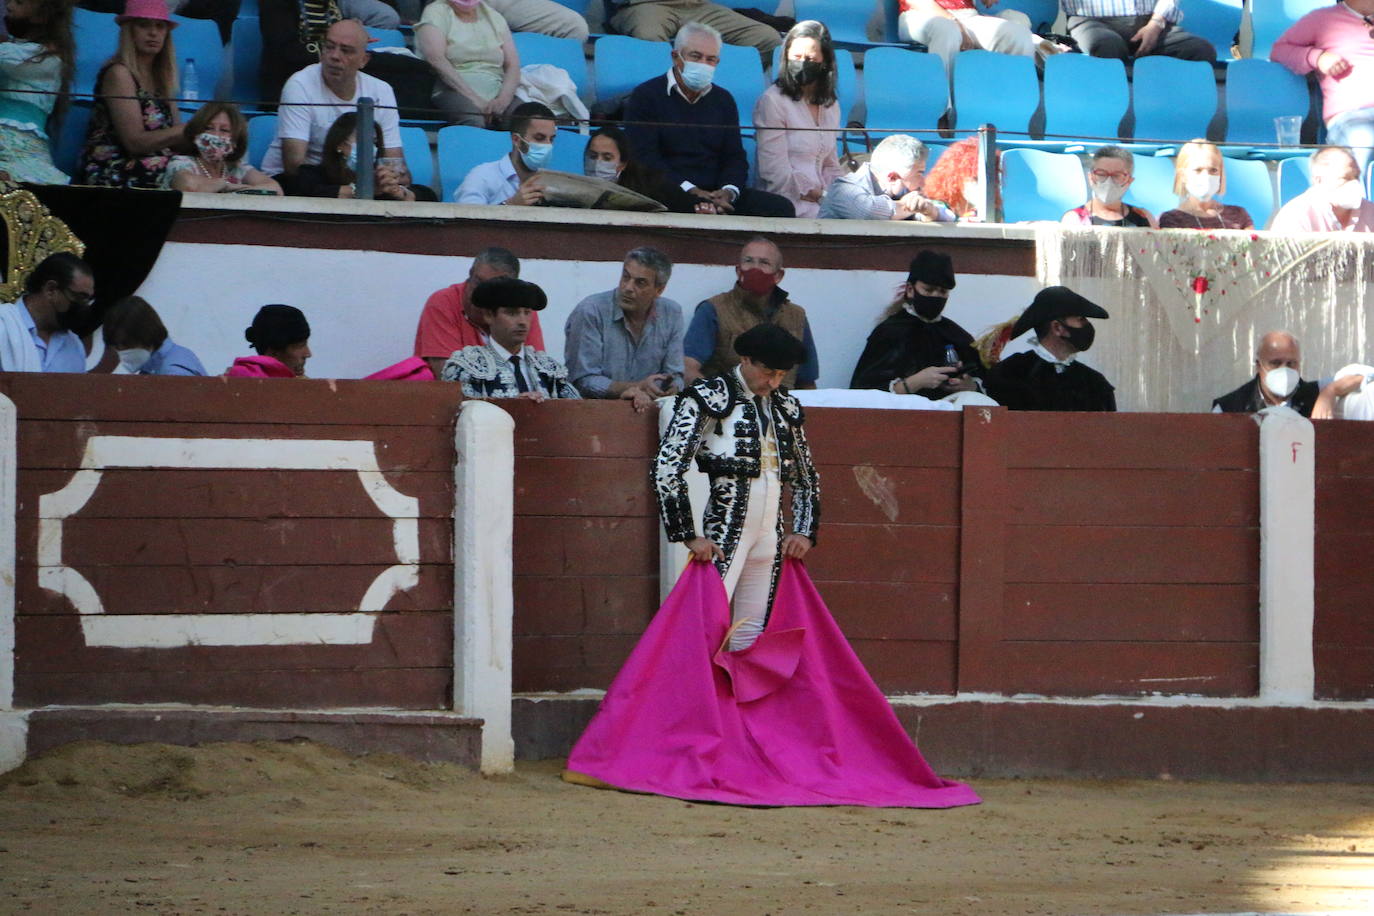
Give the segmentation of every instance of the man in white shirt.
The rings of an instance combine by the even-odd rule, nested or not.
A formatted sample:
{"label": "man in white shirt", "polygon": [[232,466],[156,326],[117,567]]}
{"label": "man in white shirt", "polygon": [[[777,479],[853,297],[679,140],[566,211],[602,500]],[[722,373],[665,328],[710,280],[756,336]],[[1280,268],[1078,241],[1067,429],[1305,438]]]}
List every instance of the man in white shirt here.
{"label": "man in white shirt", "polygon": [[86,368],[86,350],[80,339],[68,329],[85,311],[94,296],[93,274],[88,264],[71,253],[57,253],[46,258],[25,279],[25,293],[18,302],[0,305],[0,372],[84,372]]}
{"label": "man in white shirt", "polygon": [[321,162],[324,137],[339,116],[356,110],[357,98],[365,96],[374,99],[376,123],[381,127],[386,157],[404,158],[395,95],[390,85],[377,78],[359,72],[369,59],[367,50],[368,34],[360,21],[349,19],[334,23],[328,30],[320,50],[320,63],[311,65],[294,74],[284,85],[278,115],[277,133],[264,158],[262,169],[267,175],[292,174],[303,164],[317,165]]}
{"label": "man in white shirt", "polygon": [[550,162],[557,131],[555,116],[551,109],[539,102],[524,102],[512,111],[510,123],[512,151],[499,159],[478,165],[471,169],[454,194],[454,202],[462,204],[511,205],[540,205],[543,200],[543,185],[536,173]]}
{"label": "man in white shirt", "polygon": [[1274,232],[1374,232],[1374,204],[1365,198],[1357,160],[1351,149],[1341,146],[1325,146],[1314,152],[1310,160],[1311,188],[1282,206],[1269,228]]}

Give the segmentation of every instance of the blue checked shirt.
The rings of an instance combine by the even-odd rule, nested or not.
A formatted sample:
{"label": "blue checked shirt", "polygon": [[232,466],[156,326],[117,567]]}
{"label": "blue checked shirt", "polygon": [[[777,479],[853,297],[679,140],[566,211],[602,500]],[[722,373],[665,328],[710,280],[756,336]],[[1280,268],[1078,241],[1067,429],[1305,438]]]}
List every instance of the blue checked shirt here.
{"label": "blue checked shirt", "polygon": [[1181,17],[1176,0],[1060,0],[1065,16],[1081,16],[1093,18],[1118,17],[1129,17],[1149,15],[1158,16],[1171,23],[1177,23]]}

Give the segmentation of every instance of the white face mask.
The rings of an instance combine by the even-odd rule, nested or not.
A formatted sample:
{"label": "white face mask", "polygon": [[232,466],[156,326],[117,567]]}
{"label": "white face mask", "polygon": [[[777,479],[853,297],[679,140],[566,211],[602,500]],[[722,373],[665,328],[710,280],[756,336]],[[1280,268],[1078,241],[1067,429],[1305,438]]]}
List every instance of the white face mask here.
{"label": "white face mask", "polygon": [[1264,380],[1265,387],[1275,396],[1282,399],[1287,399],[1297,387],[1299,380],[1299,375],[1296,370],[1287,367],[1275,368],[1265,373]]}
{"label": "white face mask", "polygon": [[1220,176],[1203,173],[1195,173],[1188,176],[1185,183],[1185,189],[1190,196],[1203,201],[1211,199],[1218,193],[1221,181]]}
{"label": "white face mask", "polygon": [[119,363],[129,374],[136,374],[150,360],[152,353],[149,349],[131,348],[118,351]]}
{"label": "white face mask", "polygon": [[963,196],[966,202],[976,210],[980,206],[981,196],[981,186],[979,182],[975,181],[968,181],[963,184],[962,191]]}
{"label": "white face mask", "polygon": [[1108,205],[1115,205],[1123,198],[1126,188],[1110,178],[1091,182],[1092,193],[1095,199],[1101,203]]}
{"label": "white face mask", "polygon": [[1326,191],[1327,198],[1333,207],[1344,210],[1358,210],[1365,199],[1363,189],[1358,180],[1349,180]]}
{"label": "white face mask", "polygon": [[584,160],[584,174],[591,177],[614,182],[618,178],[619,168],[617,163],[596,159],[592,160]]}

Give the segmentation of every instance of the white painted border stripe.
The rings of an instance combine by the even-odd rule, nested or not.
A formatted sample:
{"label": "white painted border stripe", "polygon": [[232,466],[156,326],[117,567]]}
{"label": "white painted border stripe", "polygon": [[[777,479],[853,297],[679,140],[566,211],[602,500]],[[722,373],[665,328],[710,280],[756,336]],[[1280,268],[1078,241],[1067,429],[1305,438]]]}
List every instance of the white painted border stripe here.
{"label": "white painted border stripe", "polygon": [[17,408],[12,400],[0,393],[0,710],[13,709],[15,658],[15,625],[17,574],[16,564],[17,534]]}
{"label": "white painted border stripe", "polygon": [[260,614],[98,615],[82,620],[88,645],[115,648],[175,648],[191,646],[277,646],[318,644],[325,645],[365,645],[372,641],[375,614],[286,613],[282,614]]}

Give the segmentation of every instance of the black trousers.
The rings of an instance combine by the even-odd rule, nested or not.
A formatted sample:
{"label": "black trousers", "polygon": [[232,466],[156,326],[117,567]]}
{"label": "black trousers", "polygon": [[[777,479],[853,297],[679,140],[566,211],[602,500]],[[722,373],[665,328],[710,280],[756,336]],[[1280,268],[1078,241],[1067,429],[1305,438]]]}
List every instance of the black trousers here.
{"label": "black trousers", "polygon": [[[1070,36],[1076,40],[1083,52],[1095,57],[1112,58],[1128,61],[1136,56],[1129,40],[1151,17],[1146,16],[1096,17],[1070,16],[1066,22]],[[1168,23],[1158,42],[1149,54],[1174,57],[1180,59],[1213,62],[1217,56],[1216,49],[1206,39],[1187,32]]]}

